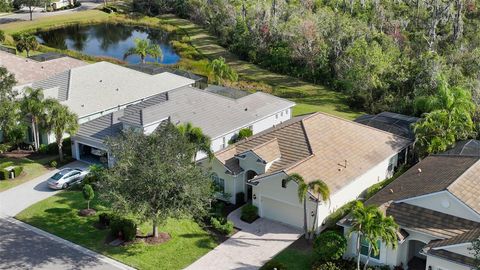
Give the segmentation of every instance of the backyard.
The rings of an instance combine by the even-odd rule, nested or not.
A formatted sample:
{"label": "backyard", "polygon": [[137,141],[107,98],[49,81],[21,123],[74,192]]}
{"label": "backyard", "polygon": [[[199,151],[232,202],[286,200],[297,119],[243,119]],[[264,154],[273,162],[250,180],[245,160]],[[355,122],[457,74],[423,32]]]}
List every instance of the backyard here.
{"label": "backyard", "polygon": [[[180,38],[172,43],[175,48],[182,58],[177,66],[199,74],[206,75],[208,61],[220,57],[224,57],[227,63],[239,74],[241,85],[249,85],[249,88],[270,88],[272,94],[289,99],[297,103],[293,111],[294,115],[299,115],[319,111],[328,113],[349,119],[354,119],[362,112],[352,111],[346,103],[345,96],[338,92],[333,91],[324,86],[305,82],[292,77],[271,72],[248,62],[242,61],[219,45],[214,37],[210,35],[202,28],[185,19],[181,19],[173,15],[166,15],[158,17],[136,17],[119,14],[110,14],[97,10],[91,10],[66,16],[62,15],[42,18],[32,22],[24,21],[0,25],[0,29],[4,30],[8,35],[18,32],[44,30],[74,24],[91,24],[105,22],[141,25],[151,27],[157,27],[170,32],[175,32],[179,34]],[[102,58],[97,59],[71,51],[59,51],[75,57],[90,61],[97,61]],[[40,51],[58,51],[42,45]],[[7,37],[7,42],[12,40]]]}
{"label": "backyard", "polygon": [[[106,240],[109,234],[109,229],[99,229],[95,227],[99,214],[109,210],[105,207],[100,205],[99,201],[95,199],[91,202],[91,206],[97,210],[97,215],[86,217],[79,216],[78,211],[85,208],[86,204],[80,191],[65,191],[57,194],[28,208],[19,214],[16,218],[41,229],[115,259],[138,269],[182,269],[212,249],[217,245],[214,237],[205,231],[194,221],[185,219],[181,220],[170,219],[164,225],[159,227],[159,231],[168,233],[171,237],[169,241],[161,244],[153,245],[138,242],[124,246],[109,246]],[[146,223],[139,227],[143,233],[151,232],[151,226]]]}
{"label": "backyard", "polygon": [[14,158],[8,158],[4,157],[0,158],[0,164],[7,162],[13,162],[14,166],[23,166],[23,171],[21,175],[13,180],[0,180],[0,192],[9,189],[26,182],[31,180],[48,172],[49,168],[48,166],[51,161],[56,159],[58,157],[53,155],[53,156],[30,157]]}

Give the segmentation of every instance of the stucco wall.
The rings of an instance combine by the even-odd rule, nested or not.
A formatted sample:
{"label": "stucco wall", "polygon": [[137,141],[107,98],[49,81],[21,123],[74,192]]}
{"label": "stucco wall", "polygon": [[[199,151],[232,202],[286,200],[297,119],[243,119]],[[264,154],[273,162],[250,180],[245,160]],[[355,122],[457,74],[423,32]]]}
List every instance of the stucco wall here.
{"label": "stucco wall", "polygon": [[441,249],[456,253],[469,257],[473,258],[474,256],[471,250],[470,249],[472,248],[472,244],[470,243],[466,244],[463,244],[449,247],[445,247]]}
{"label": "stucco wall", "polygon": [[417,197],[405,200],[403,200],[407,203],[440,212],[460,217],[478,222],[480,222],[480,216],[467,206],[460,201],[449,192],[448,191],[444,191],[429,195]]}

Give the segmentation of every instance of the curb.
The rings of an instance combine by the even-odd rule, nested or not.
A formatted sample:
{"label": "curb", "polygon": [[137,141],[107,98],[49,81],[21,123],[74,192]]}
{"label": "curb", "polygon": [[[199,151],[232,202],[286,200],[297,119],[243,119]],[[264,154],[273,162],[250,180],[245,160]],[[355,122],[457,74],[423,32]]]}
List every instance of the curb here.
{"label": "curb", "polygon": [[0,218],[5,220],[9,222],[22,227],[28,230],[32,231],[49,239],[56,242],[67,246],[76,250],[92,257],[101,261],[109,264],[119,269],[128,270],[135,270],[135,268],[131,267],[120,262],[116,260],[105,256],[88,249],[64,239],[54,235],[32,226],[16,219],[12,217],[4,215],[0,213]]}

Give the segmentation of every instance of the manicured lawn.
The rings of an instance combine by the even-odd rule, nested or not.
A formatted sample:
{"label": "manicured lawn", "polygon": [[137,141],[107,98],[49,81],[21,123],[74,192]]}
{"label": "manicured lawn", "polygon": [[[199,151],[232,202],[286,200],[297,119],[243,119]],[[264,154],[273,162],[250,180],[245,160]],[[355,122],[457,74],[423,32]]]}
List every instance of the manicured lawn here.
{"label": "manicured lawn", "polygon": [[[78,210],[87,207],[80,191],[65,191],[57,194],[28,208],[19,214],[16,218],[41,229],[105,255],[113,258],[138,269],[181,269],[187,266],[212,249],[217,245],[213,237],[193,221],[185,219],[181,220],[171,219],[163,226],[158,229],[162,232],[168,232],[173,239],[160,245],[149,245],[142,243],[138,243],[124,247],[112,247],[104,243],[109,231],[95,229],[94,225],[99,216],[81,217],[77,215]],[[99,204],[95,199],[91,205],[99,212],[108,210]],[[145,233],[151,230],[150,224],[143,224],[140,229]]]}
{"label": "manicured lawn", "polygon": [[18,177],[13,180],[0,180],[0,192],[11,188],[31,180],[48,172],[49,168],[45,166],[51,161],[54,160],[58,156],[50,156],[39,159],[19,158],[20,159],[14,158],[0,158],[0,164],[6,162],[14,162],[15,165],[19,165],[24,167],[22,175]]}
{"label": "manicured lawn", "polygon": [[[312,251],[310,250],[297,249],[297,248],[291,246],[281,252],[275,256],[272,260],[277,261],[285,265],[288,270],[299,270],[310,269],[314,261],[314,257]],[[304,239],[300,239],[302,240],[297,241],[304,241]]]}

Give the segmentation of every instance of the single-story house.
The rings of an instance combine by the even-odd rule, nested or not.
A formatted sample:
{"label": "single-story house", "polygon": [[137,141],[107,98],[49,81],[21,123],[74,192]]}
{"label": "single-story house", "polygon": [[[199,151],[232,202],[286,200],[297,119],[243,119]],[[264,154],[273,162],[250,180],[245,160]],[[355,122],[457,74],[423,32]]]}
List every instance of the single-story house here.
{"label": "single-story house", "polygon": [[[198,127],[212,139],[212,151],[218,151],[228,146],[230,140],[236,137],[241,128],[250,128],[254,134],[291,119],[291,108],[296,104],[292,102],[261,92],[257,92],[237,99],[229,98],[192,87],[186,86],[181,88],[158,94],[141,102],[127,106],[122,109],[81,124],[79,131],[72,139],[72,149],[74,158],[87,161],[94,162],[100,159],[105,163],[109,161],[108,150],[104,144],[105,139],[116,135],[125,129],[135,129],[150,135],[163,121],[169,121],[175,124],[180,124],[189,122]],[[197,160],[205,157],[205,153],[198,153]]]}
{"label": "single-story house", "polygon": [[[380,242],[380,251],[378,255],[371,255],[370,262],[377,265],[402,266],[406,269],[443,270],[471,270],[475,261],[471,252],[472,241],[480,237],[480,155],[448,153],[448,154],[432,155],[424,159],[364,203],[368,205],[376,205],[389,216],[392,216],[400,227],[397,234],[399,238],[398,247],[393,249]],[[356,257],[356,245],[357,235],[353,234],[348,240],[348,245],[345,257]],[[348,237],[352,217],[348,216],[338,223],[344,227],[344,234]],[[361,241],[361,248],[362,260],[366,259],[368,244]],[[462,142],[451,152],[456,152],[467,144]]]}
{"label": "single-story house", "polygon": [[295,173],[299,174],[308,182],[320,179],[329,186],[331,193],[330,201],[326,203],[316,201],[316,194],[309,190],[308,211],[308,223],[311,227],[315,213],[315,205],[319,205],[317,214],[316,229],[322,229],[322,225],[329,214],[350,201],[357,199],[370,186],[391,176],[397,166],[405,162],[408,147],[412,144],[412,140],[358,123],[322,113],[315,114],[299,116],[251,137],[241,141],[215,153],[215,157],[210,164],[214,180],[219,188],[220,196],[234,204],[242,197],[259,208],[259,216],[297,227],[303,227],[303,206],[297,195],[298,183],[285,181],[287,177]]}

